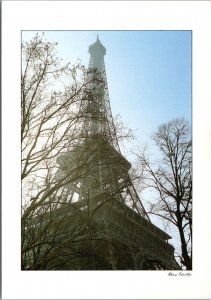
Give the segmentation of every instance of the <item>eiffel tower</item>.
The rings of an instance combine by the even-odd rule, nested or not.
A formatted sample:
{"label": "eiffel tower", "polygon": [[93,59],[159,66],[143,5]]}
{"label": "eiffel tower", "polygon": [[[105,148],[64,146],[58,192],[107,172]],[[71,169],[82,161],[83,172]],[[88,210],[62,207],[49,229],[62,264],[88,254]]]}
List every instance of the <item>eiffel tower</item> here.
{"label": "eiffel tower", "polygon": [[80,253],[80,257],[71,269],[90,270],[173,270],[180,269],[174,257],[174,247],[167,242],[171,237],[151,222],[135,189],[129,173],[131,165],[122,155],[120,150],[111,111],[104,59],[106,49],[97,37],[96,42],[89,47],[90,58],[85,87],[79,110],[77,129],[80,133],[80,137],[75,147],[61,156],[57,159],[60,169],[59,177],[64,176],[70,172],[76,179],[69,184],[65,188],[67,202],[73,203],[76,211],[81,213],[74,213],[73,224],[84,224],[84,220],[88,220],[86,224],[87,231],[83,231],[85,238],[77,242],[74,250]]}

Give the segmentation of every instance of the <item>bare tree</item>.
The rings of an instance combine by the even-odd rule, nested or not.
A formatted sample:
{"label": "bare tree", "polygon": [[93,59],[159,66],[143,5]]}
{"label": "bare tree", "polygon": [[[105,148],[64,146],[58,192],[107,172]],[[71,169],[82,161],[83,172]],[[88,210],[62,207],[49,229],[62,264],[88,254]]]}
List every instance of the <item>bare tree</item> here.
{"label": "bare tree", "polygon": [[191,245],[192,237],[192,144],[189,125],[184,119],[174,119],[168,123],[160,126],[152,138],[159,149],[162,156],[161,159],[151,162],[147,156],[145,151],[138,155],[138,162],[139,178],[142,182],[145,188],[154,188],[158,193],[158,202],[150,204],[149,211],[148,213],[159,217],[176,227],[179,233],[181,250],[180,257],[181,264],[187,269],[192,270],[192,249]]}
{"label": "bare tree", "polygon": [[[26,256],[30,254],[33,258],[34,264],[38,259],[41,249],[39,245],[46,244],[46,251],[55,246],[55,240],[60,222],[54,221],[52,226],[52,210],[55,210],[61,203],[65,185],[76,181],[78,175],[77,166],[69,173],[62,177],[55,176],[58,172],[59,168],[57,161],[58,156],[67,151],[71,151],[78,143],[81,133],[80,120],[84,117],[79,113],[80,105],[82,100],[86,101],[84,93],[85,87],[91,85],[93,80],[97,81],[96,76],[91,76],[80,63],[73,65],[68,64],[62,65],[61,59],[58,58],[56,52],[57,43],[52,43],[44,40],[44,35],[37,34],[31,41],[22,43],[21,99],[22,117],[21,130],[22,152],[22,242],[23,265],[26,260]],[[48,214],[49,218],[42,219]],[[48,231],[52,234],[47,235]]]}
{"label": "bare tree", "polygon": [[[96,158],[93,152],[98,153],[98,149],[102,144],[96,136],[97,142],[94,151],[85,141],[82,123],[85,117],[83,109],[93,96],[91,88],[97,84],[97,92],[101,93],[104,89],[104,82],[95,70],[87,70],[79,63],[75,65],[63,65],[56,53],[57,43],[46,42],[43,35],[37,35],[31,41],[22,43],[21,103],[22,109],[21,139],[22,145],[22,269],[49,269],[76,268],[78,260],[85,257],[85,253],[80,252],[83,247],[77,247],[79,243],[91,241],[90,235],[96,228],[96,224],[92,219],[93,213],[89,216],[85,215],[80,206],[74,202],[75,191],[80,181],[90,173],[99,180],[93,162]],[[119,125],[115,134],[119,134],[121,138],[131,136],[130,131],[125,134],[125,129],[118,118]],[[101,243],[109,241],[97,238]],[[107,168],[107,165],[102,164],[101,168]],[[99,223],[96,229],[100,230]],[[112,197],[107,200],[112,201]]]}
{"label": "bare tree", "polygon": [[81,134],[80,120],[84,117],[79,112],[81,102],[84,97],[84,91],[85,87],[91,84],[92,80],[96,81],[96,77],[87,75],[88,73],[81,64],[73,65],[67,64],[61,67],[61,61],[56,55],[56,44],[44,41],[44,37],[37,34],[31,41],[22,43],[22,64],[21,87],[22,125],[21,126],[22,156],[22,168],[23,206],[28,208],[23,212],[23,217],[27,216],[34,204],[39,205],[48,197],[60,187],[65,185],[70,178],[63,178],[58,181],[55,177],[58,167],[56,160],[60,154],[70,150],[77,145]]}

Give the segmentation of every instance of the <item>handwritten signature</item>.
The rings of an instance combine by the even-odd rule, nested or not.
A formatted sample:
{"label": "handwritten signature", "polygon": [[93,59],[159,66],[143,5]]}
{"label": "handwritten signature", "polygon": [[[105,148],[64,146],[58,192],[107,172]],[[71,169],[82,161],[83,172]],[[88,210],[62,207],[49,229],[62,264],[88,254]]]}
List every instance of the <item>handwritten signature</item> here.
{"label": "handwritten signature", "polygon": [[179,272],[176,273],[174,272],[169,272],[168,275],[169,276],[175,277],[178,276],[191,277],[192,275],[192,273],[188,272],[184,272],[186,271],[182,272],[177,273]]}

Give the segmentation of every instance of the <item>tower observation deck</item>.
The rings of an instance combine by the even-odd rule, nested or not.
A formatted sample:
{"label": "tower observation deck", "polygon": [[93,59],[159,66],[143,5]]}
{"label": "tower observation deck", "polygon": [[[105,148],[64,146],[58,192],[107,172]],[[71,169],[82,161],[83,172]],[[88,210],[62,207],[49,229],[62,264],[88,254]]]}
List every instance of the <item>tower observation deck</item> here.
{"label": "tower observation deck", "polygon": [[[174,258],[174,248],[167,242],[171,237],[156,226],[152,224],[136,191],[129,173],[131,165],[122,155],[119,146],[111,111],[106,74],[104,59],[106,49],[97,37],[96,42],[89,47],[90,58],[85,87],[79,111],[79,118],[80,137],[74,149],[61,155],[57,160],[60,167],[59,177],[66,176],[71,173],[73,180],[65,186],[66,202],[74,206],[75,213],[71,213],[71,221],[68,226],[84,225],[84,238],[79,239],[74,245],[74,251],[82,253],[79,259],[69,267],[67,266],[63,269],[102,270],[148,269],[152,270],[169,269],[180,269]],[[60,207],[61,215],[65,213],[65,208]]]}

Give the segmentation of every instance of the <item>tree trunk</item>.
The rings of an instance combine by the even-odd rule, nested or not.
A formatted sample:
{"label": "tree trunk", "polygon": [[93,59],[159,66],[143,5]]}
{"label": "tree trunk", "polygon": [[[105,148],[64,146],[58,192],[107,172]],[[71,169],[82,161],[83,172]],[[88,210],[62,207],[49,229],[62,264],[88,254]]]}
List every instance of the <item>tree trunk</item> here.
{"label": "tree trunk", "polygon": [[180,220],[179,219],[177,227],[178,225],[178,227],[181,243],[182,258],[183,260],[182,262],[186,268],[186,270],[192,270],[192,260],[188,253],[187,248],[187,246],[183,230],[182,225],[182,220]]}

